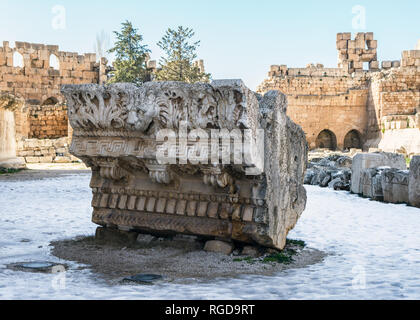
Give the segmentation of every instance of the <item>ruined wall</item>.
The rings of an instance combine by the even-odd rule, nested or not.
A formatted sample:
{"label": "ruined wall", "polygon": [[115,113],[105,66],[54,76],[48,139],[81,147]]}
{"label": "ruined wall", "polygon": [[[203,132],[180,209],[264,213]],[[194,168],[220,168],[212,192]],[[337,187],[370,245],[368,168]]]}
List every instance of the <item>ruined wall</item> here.
{"label": "ruined wall", "polygon": [[[263,93],[272,90],[280,90],[287,95],[289,102],[288,114],[296,122],[302,126],[307,136],[308,143],[312,149],[320,147],[346,149],[363,145],[366,149],[370,147],[387,146],[383,142],[384,134],[391,126],[394,117],[397,124],[392,124],[392,130],[417,129],[408,135],[406,131],[402,135],[407,141],[407,136],[416,136],[419,126],[418,116],[420,112],[420,50],[403,51],[402,60],[385,63],[386,69],[380,69],[376,51],[377,43],[373,37],[373,33],[359,34],[351,41],[351,33],[338,33],[337,38],[338,60],[339,68],[324,68],[322,64],[309,65],[305,68],[289,68],[284,65],[277,65],[271,66],[268,78],[259,87],[257,91]],[[409,153],[420,153],[415,144],[411,144]],[[363,63],[368,63],[368,68],[364,70]],[[394,140],[399,136],[393,133]],[[396,116],[402,117],[397,120]]]}
{"label": "ruined wall", "polygon": [[[68,136],[68,125],[67,110],[64,105],[64,99],[60,92],[61,85],[68,84],[100,83],[106,80],[105,69],[107,61],[103,59],[97,63],[95,54],[88,54],[80,55],[76,53],[59,51],[59,46],[20,42],[16,42],[14,48],[10,47],[8,42],[4,42],[0,50],[0,95],[8,94],[22,99],[26,102],[23,107],[15,111],[16,138],[18,142],[30,139],[56,139]],[[24,144],[18,143],[18,153],[26,153],[28,148],[22,149]],[[34,154],[37,149],[33,149]]]}
{"label": "ruined wall", "polygon": [[[287,95],[289,104],[288,113],[292,120],[301,125],[307,137],[308,143],[311,148],[322,147],[322,139],[317,138],[321,133],[328,131],[332,144],[341,149],[345,147],[346,136],[354,130],[362,138],[366,133],[368,88],[365,74],[361,73],[352,78],[341,69],[324,68],[320,65],[310,65],[306,68],[288,68],[284,66],[272,66],[269,79],[265,81],[258,89],[259,92],[266,92],[270,90],[279,90]],[[362,147],[359,145],[353,145],[349,147]]]}
{"label": "ruined wall", "polygon": [[370,80],[370,90],[371,96],[368,102],[368,109],[370,113],[368,128],[368,135],[366,143],[366,147],[379,147],[381,150],[389,152],[400,152],[411,155],[420,153],[420,144],[416,141],[420,141],[420,123],[419,119],[420,113],[420,50],[413,50],[411,51],[403,51],[400,66],[373,73]]}
{"label": "ruined wall", "polygon": [[[377,40],[374,40],[374,35],[371,31],[367,33],[357,33],[354,40],[351,39],[351,33],[338,33],[337,38],[338,62],[339,68],[342,68],[345,72],[350,73],[363,70],[379,70],[379,63],[377,60]],[[364,67],[364,63],[368,66]]]}
{"label": "ruined wall", "polygon": [[55,139],[68,136],[68,123],[67,106],[60,104],[57,105],[31,106],[29,116],[30,128],[28,138],[31,139],[35,138],[38,139]]}
{"label": "ruined wall", "polygon": [[70,138],[68,137],[64,137],[57,139],[26,139],[18,142],[17,148],[18,146],[17,156],[25,159],[26,163],[67,163],[77,161],[78,159],[72,156],[69,152]]}
{"label": "ruined wall", "polygon": [[[75,53],[59,51],[59,47],[54,45],[47,45],[22,42],[16,42],[14,48],[10,47],[8,42],[3,42],[3,47],[0,47],[0,91],[9,93],[23,98],[32,105],[43,105],[48,98],[53,98],[60,102],[64,102],[60,90],[62,84],[99,83],[99,74],[98,70],[99,66],[96,61],[96,54],[91,54],[79,55]],[[59,65],[57,70],[50,65],[50,60],[54,60],[57,57]],[[16,66],[20,56],[23,60],[23,66]]]}

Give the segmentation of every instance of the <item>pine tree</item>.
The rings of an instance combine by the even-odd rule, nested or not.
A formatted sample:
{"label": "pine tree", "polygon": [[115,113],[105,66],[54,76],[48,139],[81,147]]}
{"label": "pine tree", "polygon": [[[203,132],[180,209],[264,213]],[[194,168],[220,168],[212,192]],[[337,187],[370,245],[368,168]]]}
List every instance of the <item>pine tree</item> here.
{"label": "pine tree", "polygon": [[165,53],[166,56],[161,58],[159,65],[160,65],[159,69],[156,72],[156,80],[161,81],[180,81],[189,83],[202,82],[209,82],[211,75],[204,72],[194,61],[197,57],[196,51],[200,44],[200,41],[192,42],[190,40],[195,34],[192,29],[179,26],[177,30],[169,28],[161,40],[157,44]]}
{"label": "pine tree", "polygon": [[151,74],[147,69],[147,64],[148,54],[151,52],[146,45],[142,45],[143,35],[139,34],[137,29],[134,28],[131,22],[127,21],[123,23],[121,32],[113,31],[116,36],[117,40],[114,47],[108,51],[111,53],[115,53],[114,69],[110,83],[122,82],[126,82],[138,84],[142,84],[143,82],[150,81]]}

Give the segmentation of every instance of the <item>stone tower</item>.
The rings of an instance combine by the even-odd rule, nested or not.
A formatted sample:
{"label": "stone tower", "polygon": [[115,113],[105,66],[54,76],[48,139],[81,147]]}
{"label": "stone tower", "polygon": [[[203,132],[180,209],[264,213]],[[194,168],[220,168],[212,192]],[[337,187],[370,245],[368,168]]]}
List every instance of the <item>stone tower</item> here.
{"label": "stone tower", "polygon": [[379,69],[379,63],[377,60],[377,42],[374,38],[373,32],[366,33],[357,33],[354,40],[351,39],[351,33],[338,33],[337,36],[338,63],[338,67],[351,74],[351,73],[364,70],[363,63],[369,63],[369,70],[376,71]]}

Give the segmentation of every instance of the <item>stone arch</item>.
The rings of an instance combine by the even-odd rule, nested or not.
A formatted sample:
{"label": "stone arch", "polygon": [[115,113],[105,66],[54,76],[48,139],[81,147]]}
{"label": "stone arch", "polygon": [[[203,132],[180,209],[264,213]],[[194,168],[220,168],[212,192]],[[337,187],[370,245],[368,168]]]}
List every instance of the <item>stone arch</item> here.
{"label": "stone arch", "polygon": [[59,100],[57,98],[53,97],[51,97],[47,98],[41,105],[43,106],[48,105],[55,105],[59,103]]}
{"label": "stone arch", "polygon": [[337,149],[337,139],[335,134],[331,131],[327,129],[321,131],[317,137],[316,142],[316,147],[318,148],[322,148],[326,149],[335,150]]}
{"label": "stone arch", "polygon": [[24,67],[24,59],[22,54],[16,51],[13,54],[13,67],[17,67],[22,68]]}
{"label": "stone arch", "polygon": [[60,68],[60,63],[58,58],[55,54],[51,54],[49,60],[49,64],[50,68],[53,68],[55,70],[59,70]]}
{"label": "stone arch", "polygon": [[356,148],[357,149],[362,149],[362,137],[361,133],[357,130],[353,129],[347,133],[344,139],[344,143],[343,146],[345,150],[348,149]]}

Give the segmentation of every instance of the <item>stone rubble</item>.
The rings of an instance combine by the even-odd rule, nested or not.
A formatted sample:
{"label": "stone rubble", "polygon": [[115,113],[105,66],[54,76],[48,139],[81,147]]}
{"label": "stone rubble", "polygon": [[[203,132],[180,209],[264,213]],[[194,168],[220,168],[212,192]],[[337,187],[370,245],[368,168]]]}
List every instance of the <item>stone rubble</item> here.
{"label": "stone rubble", "polygon": [[[406,161],[404,156],[400,154],[386,153],[377,152],[375,153],[360,153],[356,155],[353,159],[352,168],[352,176],[351,191],[356,194],[363,194],[363,189],[362,176],[364,171],[368,169],[380,167],[388,167],[403,170],[407,169]],[[368,176],[374,177],[375,176],[374,172],[365,174]]]}
{"label": "stone rubble", "polygon": [[314,158],[308,165],[308,169],[305,174],[304,183],[310,185],[318,185],[321,187],[328,187],[337,190],[350,190],[351,170],[352,159],[348,156],[336,155],[331,155],[325,158]]}
{"label": "stone rubble", "polygon": [[414,156],[411,161],[409,170],[407,170],[406,161],[403,155],[398,154],[378,152],[368,153],[358,153],[352,158],[352,153],[348,156],[342,153],[332,154],[328,152],[315,151],[310,153],[309,159],[308,168],[305,174],[304,184],[309,185],[317,185],[321,187],[327,187],[337,190],[341,190],[350,191],[370,199],[387,203],[402,204],[408,204],[415,207],[420,207],[420,156]]}

